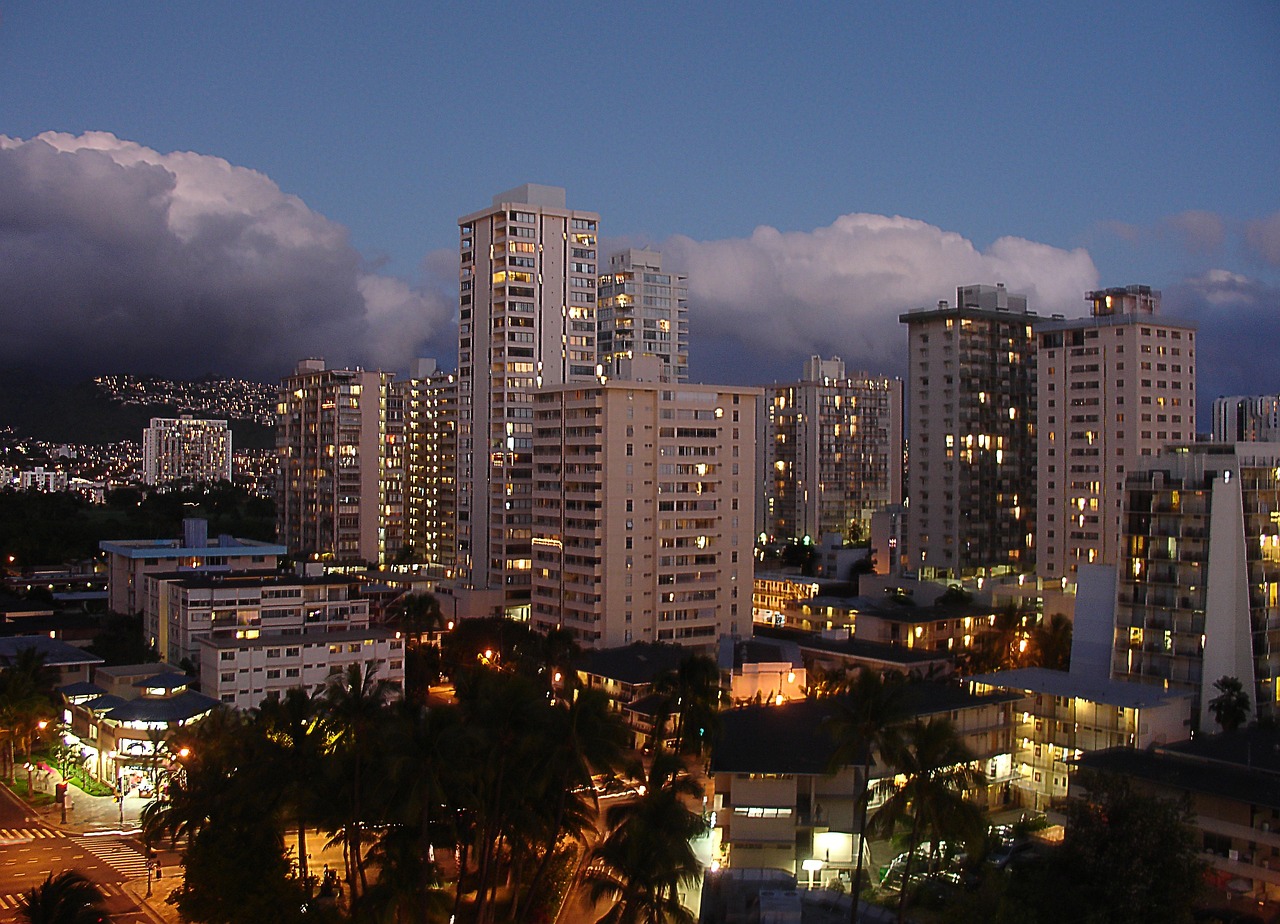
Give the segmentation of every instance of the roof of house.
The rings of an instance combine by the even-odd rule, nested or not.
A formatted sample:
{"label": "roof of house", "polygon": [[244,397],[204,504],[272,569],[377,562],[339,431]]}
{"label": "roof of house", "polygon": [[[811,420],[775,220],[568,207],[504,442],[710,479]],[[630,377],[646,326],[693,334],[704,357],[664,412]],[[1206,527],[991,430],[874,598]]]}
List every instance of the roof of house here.
{"label": "roof of house", "polygon": [[249,539],[221,535],[210,538],[206,546],[186,547],[182,539],[103,540],[98,543],[101,550],[133,559],[168,559],[228,555],[268,555],[283,556],[287,554],[286,546]]}
{"label": "roof of house", "polygon": [[905,670],[933,662],[949,662],[952,656],[948,653],[868,641],[850,637],[835,639],[830,639],[800,630],[755,625],[752,632],[757,638],[795,641],[802,649],[825,652],[855,659],[873,661],[899,666]]}
{"label": "roof of house", "polygon": [[633,685],[653,682],[661,674],[678,668],[682,660],[692,653],[689,649],[678,645],[644,642],[639,642],[623,647],[590,651],[578,662],[577,669],[585,673]]}
{"label": "roof of house", "polygon": [[865,595],[850,597],[840,597],[823,595],[799,602],[804,605],[813,608],[830,607],[900,623],[910,624],[934,622],[966,617],[985,618],[991,615],[993,609],[969,603],[937,601],[931,604],[918,604],[887,595],[881,597]]}
{"label": "roof of house", "polygon": [[[1196,793],[1280,810],[1280,741],[1274,731],[1252,739],[1249,732],[1238,732],[1231,735],[1207,736],[1168,747],[1141,750],[1119,747],[1084,754],[1074,762],[1083,769],[1139,779],[1155,785],[1184,792]],[[1211,739],[1233,737],[1233,741],[1216,742]]]}
{"label": "roof of house", "polygon": [[194,682],[192,677],[178,672],[163,672],[133,682],[132,687],[139,688],[156,689],[160,688],[171,690],[190,686]]}
{"label": "roof of house", "polygon": [[[839,697],[824,697],[786,702],[779,705],[753,705],[720,713],[721,727],[714,750],[711,764],[714,771],[745,773],[821,774],[827,772],[834,749],[834,739],[824,730],[839,707]],[[1006,694],[973,695],[952,684],[920,682],[906,684],[908,708],[915,716],[921,718],[979,706],[1014,701],[1017,697]]]}
{"label": "roof of house", "polygon": [[104,659],[62,641],[39,635],[0,637],[0,666],[14,662],[23,650],[34,649],[44,655],[44,664],[49,667],[67,667],[79,665],[101,665]]}
{"label": "roof of house", "polygon": [[95,684],[85,681],[73,683],[56,688],[58,692],[67,697],[98,695],[105,693],[105,689]]}
{"label": "roof of house", "polygon": [[1094,703],[1136,709],[1150,708],[1190,698],[1192,694],[1188,691],[1167,690],[1151,684],[1111,680],[1099,682],[1065,672],[1039,667],[1030,667],[975,675],[966,678],[971,681],[1011,690],[1020,690],[1062,697],[1080,698]]}
{"label": "roof of house", "polygon": [[110,710],[109,718],[114,721],[137,721],[166,722],[185,721],[201,716],[219,705],[219,701],[202,693],[190,689],[175,695],[161,698],[141,697],[125,701]]}

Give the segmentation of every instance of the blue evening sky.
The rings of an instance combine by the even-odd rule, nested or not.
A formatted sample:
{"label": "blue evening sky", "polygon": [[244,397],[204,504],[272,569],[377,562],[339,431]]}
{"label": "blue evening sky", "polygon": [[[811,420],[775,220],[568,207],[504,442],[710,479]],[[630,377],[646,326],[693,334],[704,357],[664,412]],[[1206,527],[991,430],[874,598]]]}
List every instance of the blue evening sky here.
{"label": "blue evening sky", "polygon": [[605,235],[739,237],[761,224],[808,231],[850,211],[905,215],[961,233],[981,248],[1005,234],[1068,248],[1087,246],[1104,282],[1155,281],[1188,268],[1169,240],[1127,242],[1101,228],[1105,221],[1149,227],[1186,210],[1208,210],[1231,222],[1264,217],[1280,206],[1280,6],[1274,2],[1020,3],[396,3],[309,3],[5,3],[0,24],[0,133],[26,138],[45,130],[102,130],[161,151],[193,150],[261,171],[313,209],[350,228],[362,254],[408,276],[427,250],[454,247],[456,216],[486,205],[491,194],[529,180],[567,186],[571,204],[603,213]]}

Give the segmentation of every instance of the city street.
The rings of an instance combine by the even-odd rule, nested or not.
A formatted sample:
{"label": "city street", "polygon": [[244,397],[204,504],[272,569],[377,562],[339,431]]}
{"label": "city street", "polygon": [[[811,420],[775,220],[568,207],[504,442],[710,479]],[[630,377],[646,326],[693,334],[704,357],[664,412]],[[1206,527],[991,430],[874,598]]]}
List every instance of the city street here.
{"label": "city street", "polygon": [[[115,832],[82,832],[74,829],[63,830],[49,822],[48,809],[38,810],[26,805],[6,789],[0,788],[0,921],[15,920],[17,907],[23,893],[43,882],[50,873],[76,870],[98,885],[106,896],[106,907],[115,921],[125,924],[138,924],[163,920],[145,910],[126,883],[146,878],[146,862],[135,839]],[[77,791],[84,815],[106,812],[106,807],[92,804],[98,801],[111,802],[111,809],[118,811],[118,805],[109,800],[93,800]]]}

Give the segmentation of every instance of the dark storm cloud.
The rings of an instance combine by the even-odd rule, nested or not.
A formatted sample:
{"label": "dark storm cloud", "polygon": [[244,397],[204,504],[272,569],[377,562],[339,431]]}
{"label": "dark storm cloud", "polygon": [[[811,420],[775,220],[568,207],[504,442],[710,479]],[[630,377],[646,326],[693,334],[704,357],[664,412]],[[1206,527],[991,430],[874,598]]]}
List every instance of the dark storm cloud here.
{"label": "dark storm cloud", "polygon": [[434,336],[447,335],[453,305],[443,294],[415,291],[401,280],[365,272],[344,228],[309,210],[298,198],[284,194],[268,177],[212,157],[188,153],[162,154],[101,132],[75,137],[50,132],[33,139],[0,139],[0,367],[70,377],[113,371],[190,375],[211,371],[275,380],[303,356],[324,356],[333,363],[401,368]]}
{"label": "dark storm cloud", "polygon": [[1280,393],[1280,368],[1275,355],[1280,339],[1280,290],[1261,281],[1221,269],[1216,269],[1163,289],[1162,314],[1194,322],[1198,327],[1196,362],[1198,385],[1198,421],[1202,430],[1207,429],[1213,400],[1221,395],[1266,394]]}

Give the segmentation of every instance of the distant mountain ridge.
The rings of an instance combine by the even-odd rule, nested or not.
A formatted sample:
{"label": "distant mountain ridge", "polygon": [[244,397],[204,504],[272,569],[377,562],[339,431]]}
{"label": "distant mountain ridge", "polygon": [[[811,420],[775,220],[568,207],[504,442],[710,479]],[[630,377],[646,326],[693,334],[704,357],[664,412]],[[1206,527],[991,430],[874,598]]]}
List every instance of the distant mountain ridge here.
{"label": "distant mountain ridge", "polygon": [[[274,445],[274,427],[261,422],[271,416],[257,401],[246,401],[240,406],[191,408],[189,399],[180,401],[181,391],[167,386],[218,383],[234,383],[273,394],[275,386],[206,377],[191,384],[126,376],[112,376],[72,383],[17,378],[0,381],[0,426],[10,426],[21,436],[54,442],[100,444],[130,440],[139,442],[152,417],[174,417],[184,413],[229,420],[236,447],[267,449]],[[105,379],[142,385],[138,388],[108,390],[98,383]]]}

